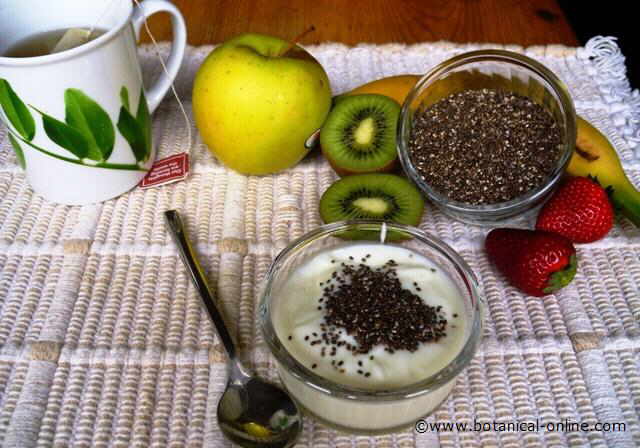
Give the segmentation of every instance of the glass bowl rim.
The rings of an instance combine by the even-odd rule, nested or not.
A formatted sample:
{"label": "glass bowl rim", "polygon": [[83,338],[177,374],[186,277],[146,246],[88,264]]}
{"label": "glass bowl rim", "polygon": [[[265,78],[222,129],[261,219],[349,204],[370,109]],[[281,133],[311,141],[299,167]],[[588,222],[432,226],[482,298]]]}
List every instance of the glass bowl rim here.
{"label": "glass bowl rim", "polygon": [[[261,293],[259,308],[259,324],[266,343],[270,351],[279,363],[287,368],[287,373],[311,388],[327,395],[350,400],[367,401],[392,401],[416,397],[437,389],[455,378],[469,363],[475,354],[481,342],[483,322],[484,302],[479,292],[479,282],[470,267],[453,248],[440,239],[415,227],[378,220],[351,220],[322,225],[293,241],[276,256],[267,273],[265,285]],[[449,262],[462,279],[466,288],[465,299],[471,301],[472,311],[469,334],[461,350],[444,368],[423,380],[406,386],[385,390],[375,390],[359,388],[343,385],[327,379],[319,375],[307,368],[290,355],[278,337],[270,317],[270,299],[275,275],[281,265],[299,250],[314,241],[334,235],[340,231],[355,229],[380,231],[385,225],[388,231],[397,231],[406,233],[437,252]]]}
{"label": "glass bowl rim", "polygon": [[[552,71],[539,62],[525,55],[507,50],[493,49],[487,49],[461,53],[442,62],[423,75],[412,88],[404,101],[398,121],[396,136],[397,150],[401,165],[404,171],[426,196],[438,204],[444,206],[452,211],[473,216],[479,216],[489,213],[504,213],[528,203],[533,203],[548,193],[550,189],[554,187],[562,176],[574,151],[577,130],[575,108],[567,87]],[[446,71],[471,63],[484,61],[500,62],[518,66],[526,69],[536,74],[546,82],[556,95],[566,121],[566,137],[562,144],[564,150],[553,170],[541,185],[511,200],[492,204],[473,205],[453,200],[431,188],[420,176],[410,160],[408,142],[403,137],[411,121],[411,104],[416,101],[422,87],[430,81],[435,80]],[[545,89],[550,89],[545,85]]]}

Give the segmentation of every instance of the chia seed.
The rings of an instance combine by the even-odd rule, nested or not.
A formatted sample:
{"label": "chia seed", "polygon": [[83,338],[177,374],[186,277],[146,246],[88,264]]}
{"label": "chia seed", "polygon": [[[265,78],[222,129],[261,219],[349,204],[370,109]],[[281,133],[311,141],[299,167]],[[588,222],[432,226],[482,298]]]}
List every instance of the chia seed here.
{"label": "chia seed", "polygon": [[[440,308],[427,305],[422,298],[411,291],[403,288],[398,278],[396,269],[397,263],[390,259],[384,266],[373,269],[364,263],[357,265],[346,264],[333,273],[328,281],[338,285],[325,291],[322,297],[325,313],[324,320],[321,325],[323,329],[322,341],[318,340],[310,341],[311,346],[321,343],[332,347],[331,353],[335,353],[336,347],[343,346],[354,354],[367,354],[375,345],[381,345],[391,354],[398,350],[416,351],[421,343],[437,341],[446,335],[447,322]],[[356,344],[346,343],[338,338],[343,330],[355,340]],[[341,366],[344,361],[339,361],[336,366]],[[358,366],[363,367],[362,361],[357,362]],[[325,353],[323,346],[320,353]]]}
{"label": "chia seed", "polygon": [[409,143],[410,159],[421,178],[436,191],[452,200],[473,205],[492,204],[508,201],[520,196],[542,185],[552,172],[561,154],[561,133],[555,118],[545,109],[528,98],[511,92],[492,89],[464,90],[444,98],[430,106],[419,110],[415,115]]}

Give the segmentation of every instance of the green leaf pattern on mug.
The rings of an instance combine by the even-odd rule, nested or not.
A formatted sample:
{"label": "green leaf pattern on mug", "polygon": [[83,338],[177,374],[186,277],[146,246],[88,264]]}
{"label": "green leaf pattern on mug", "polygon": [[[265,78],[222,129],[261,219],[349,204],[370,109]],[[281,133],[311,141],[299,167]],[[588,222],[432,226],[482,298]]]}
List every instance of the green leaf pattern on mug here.
{"label": "green leaf pattern on mug", "polygon": [[[122,103],[117,128],[129,144],[137,164],[116,164],[107,162],[115,146],[115,127],[107,112],[97,103],[81,90],[72,88],[66,89],[64,94],[65,112],[65,122],[59,120],[29,105],[41,115],[44,131],[54,143],[72,153],[78,160],[53,153],[32,143],[36,131],[34,118],[29,109],[12,88],[7,80],[0,78],[0,106],[13,129],[8,133],[10,141],[15,150],[18,161],[24,169],[25,159],[20,141],[45,154],[72,163],[90,167],[100,167],[112,169],[147,171],[139,163],[148,160],[151,153],[151,119],[143,89],[141,90],[137,112],[135,117],[131,114],[128,90],[123,86],[120,92],[120,98]],[[82,159],[90,159],[98,163],[85,163]]]}
{"label": "green leaf pattern on mug", "polygon": [[115,141],[115,132],[113,124],[107,112],[94,101],[78,89],[69,88],[65,92],[64,96],[65,104],[65,120],[68,125],[78,131],[83,137],[87,144],[88,151],[85,157],[97,161],[104,161],[110,157]]}
{"label": "green leaf pattern on mug", "polygon": [[35,134],[35,120],[25,104],[20,99],[14,91],[9,83],[4,79],[0,78],[0,103],[5,115],[17,133],[25,139],[31,141]]}
{"label": "green leaf pattern on mug", "polygon": [[60,121],[38,110],[42,117],[44,129],[50,139],[62,147],[68,150],[81,159],[86,158],[100,162],[105,161],[111,154],[115,141],[115,133],[113,123],[105,110],[80,90],[71,88],[65,90],[64,96],[65,108],[65,122]]}
{"label": "green leaf pattern on mug", "polygon": [[120,113],[117,125],[118,129],[129,144],[133,153],[135,154],[136,161],[140,161],[144,159],[146,154],[146,149],[144,136],[141,129],[136,120],[130,113],[129,111],[122,107]]}
{"label": "green leaf pattern on mug", "polygon": [[151,120],[145,96],[143,90],[141,90],[139,100],[137,112],[135,118],[131,113],[130,108],[128,90],[123,86],[120,93],[121,100],[123,104],[120,110],[117,126],[120,132],[129,144],[138,162],[146,161],[150,155],[151,151]]}
{"label": "green leaf pattern on mug", "polygon": [[121,101],[124,107],[129,111],[130,111],[130,107],[128,90],[124,85],[121,89],[120,94]]}
{"label": "green leaf pattern on mug", "polygon": [[8,135],[10,141],[15,151],[16,157],[18,162],[22,169],[25,169],[26,165],[24,154],[21,147],[19,143],[13,135],[13,134],[9,132]]}
{"label": "green leaf pattern on mug", "polygon": [[147,160],[151,154],[152,144],[152,133],[151,118],[143,88],[141,90],[140,97],[137,110],[136,119],[139,125],[142,129],[145,140],[146,155],[143,160]]}
{"label": "green leaf pattern on mug", "polygon": [[89,152],[89,143],[83,134],[73,127],[48,115],[39,111],[42,115],[43,127],[48,137],[58,145],[72,153],[80,159],[86,158]]}

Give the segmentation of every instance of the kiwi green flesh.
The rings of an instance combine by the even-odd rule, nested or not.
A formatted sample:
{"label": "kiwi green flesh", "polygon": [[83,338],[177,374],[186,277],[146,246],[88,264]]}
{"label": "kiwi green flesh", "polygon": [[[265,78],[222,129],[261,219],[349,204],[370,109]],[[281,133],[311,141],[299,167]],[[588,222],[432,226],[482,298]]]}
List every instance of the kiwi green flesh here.
{"label": "kiwi green flesh", "polygon": [[355,124],[350,133],[351,142],[351,146],[359,152],[361,151],[365,152],[369,151],[376,142],[376,135],[380,132],[376,119],[372,116],[368,116]]}
{"label": "kiwi green flesh", "polygon": [[385,193],[386,192],[373,188],[361,188],[363,189],[353,190],[349,196],[342,200],[337,202],[335,206],[338,208],[337,212],[341,214],[346,220],[355,219],[375,219],[392,220],[398,214],[400,207],[398,203],[394,197]]}
{"label": "kiwi green flesh", "polygon": [[331,112],[321,131],[320,139],[323,152],[333,166],[342,171],[360,173],[365,172],[382,171],[390,166],[397,157],[396,146],[396,127],[401,107],[393,100],[381,95],[367,94],[347,97],[335,106]]}
{"label": "kiwi green flesh", "polygon": [[420,221],[424,206],[424,201],[418,190],[408,181],[402,177],[390,174],[362,174],[343,178],[331,185],[323,195],[320,202],[320,212],[324,222],[328,223],[343,220],[376,219],[416,226]]}

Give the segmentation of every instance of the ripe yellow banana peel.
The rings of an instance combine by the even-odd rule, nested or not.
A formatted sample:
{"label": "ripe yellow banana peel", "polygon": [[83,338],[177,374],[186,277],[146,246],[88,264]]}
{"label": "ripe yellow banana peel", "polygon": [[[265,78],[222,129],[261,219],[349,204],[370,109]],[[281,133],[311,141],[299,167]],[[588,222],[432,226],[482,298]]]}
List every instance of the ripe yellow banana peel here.
{"label": "ripe yellow banana peel", "polygon": [[[479,89],[488,87],[495,88],[513,88],[514,81],[510,81],[499,75],[487,75],[475,70],[450,73],[452,74],[431,84],[427,91],[422,92],[420,99],[422,104],[428,106],[453,93],[469,89]],[[408,74],[388,77],[372,81],[334,98],[337,102],[342,97],[347,95],[370,94],[380,94],[390,97],[402,105],[411,90],[420,79],[421,75]],[[531,88],[527,86],[521,86],[525,91],[519,93],[532,95]]]}
{"label": "ripe yellow banana peel", "polygon": [[[409,92],[420,78],[418,75],[398,75],[379,79],[360,86],[342,95],[376,94],[379,94],[387,96],[393,99],[402,105]],[[340,96],[335,98],[339,101]]]}
{"label": "ripe yellow banana peel", "polygon": [[600,131],[578,115],[577,120],[577,137],[575,150],[567,168],[567,174],[574,176],[589,176],[596,177],[603,188],[608,188],[612,191],[610,198],[615,206],[636,225],[640,227],[640,192],[635,188],[626,175],[614,147]]}

